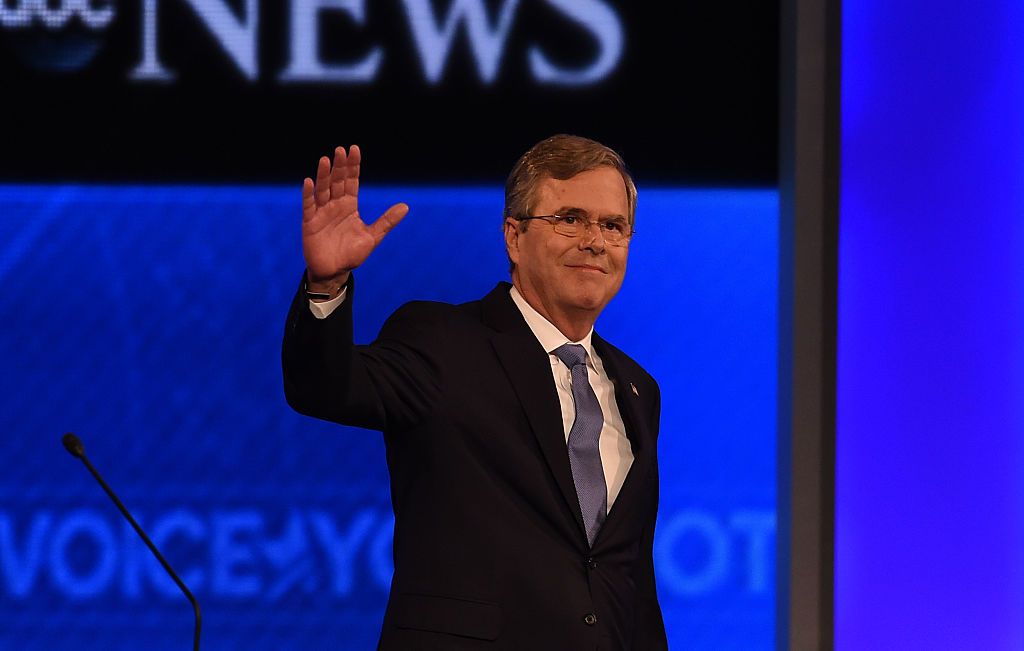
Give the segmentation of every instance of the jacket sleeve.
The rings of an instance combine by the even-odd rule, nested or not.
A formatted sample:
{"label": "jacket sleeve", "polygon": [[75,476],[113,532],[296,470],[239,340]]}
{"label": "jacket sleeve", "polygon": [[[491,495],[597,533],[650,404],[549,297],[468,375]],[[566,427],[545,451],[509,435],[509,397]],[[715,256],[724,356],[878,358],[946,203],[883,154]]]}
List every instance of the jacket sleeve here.
{"label": "jacket sleeve", "polygon": [[286,322],[282,350],[282,361],[285,396],[290,406],[300,413],[329,421],[370,429],[396,431],[412,427],[426,417],[437,403],[440,367],[437,362],[444,339],[437,336],[440,314],[432,303],[409,303],[394,313],[383,326],[377,340],[365,347],[353,344],[353,307],[355,296],[353,275],[349,281],[346,300],[325,319],[317,319],[310,311],[307,298],[301,284],[292,302]]}

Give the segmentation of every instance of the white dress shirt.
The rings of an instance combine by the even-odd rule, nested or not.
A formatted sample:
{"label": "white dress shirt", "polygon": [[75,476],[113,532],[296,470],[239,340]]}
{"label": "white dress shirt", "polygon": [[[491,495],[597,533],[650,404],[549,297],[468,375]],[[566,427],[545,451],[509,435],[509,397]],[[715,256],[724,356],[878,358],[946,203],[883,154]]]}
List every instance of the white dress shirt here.
{"label": "white dress shirt", "polygon": [[[634,459],[630,442],[625,432],[625,426],[615,399],[614,386],[592,344],[593,329],[580,341],[572,342],[529,304],[513,285],[510,295],[532,332],[548,355],[551,369],[560,405],[566,443],[575,417],[575,406],[572,394],[570,369],[552,352],[565,343],[581,344],[587,352],[588,378],[600,405],[604,418],[599,444],[601,459],[608,493],[607,508],[611,509]],[[347,293],[346,287],[337,298],[323,302],[309,302],[311,312],[318,319],[326,319],[344,300]]]}
{"label": "white dress shirt", "polygon": [[599,444],[601,459],[608,493],[607,508],[611,508],[620,491],[634,457],[621,415],[615,399],[614,386],[592,344],[593,329],[580,341],[572,342],[529,304],[513,285],[510,292],[511,298],[523,316],[534,335],[548,354],[550,365],[560,404],[565,438],[567,443],[575,415],[570,369],[552,352],[567,342],[583,345],[587,353],[588,378],[600,405],[604,418]]}

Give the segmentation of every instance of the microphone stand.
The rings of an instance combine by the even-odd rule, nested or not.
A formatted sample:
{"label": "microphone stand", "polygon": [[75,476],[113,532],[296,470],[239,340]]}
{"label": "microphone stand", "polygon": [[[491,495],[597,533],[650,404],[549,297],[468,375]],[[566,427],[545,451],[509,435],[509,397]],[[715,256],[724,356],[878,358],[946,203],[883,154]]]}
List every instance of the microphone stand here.
{"label": "microphone stand", "polygon": [[201,615],[199,606],[197,601],[190,591],[120,500],[104,480],[86,456],[81,440],[74,433],[66,433],[62,439],[64,446],[71,455],[80,459],[101,486],[162,566],[191,604],[194,611],[195,620],[193,644],[193,651],[199,651],[199,646],[201,623]]}

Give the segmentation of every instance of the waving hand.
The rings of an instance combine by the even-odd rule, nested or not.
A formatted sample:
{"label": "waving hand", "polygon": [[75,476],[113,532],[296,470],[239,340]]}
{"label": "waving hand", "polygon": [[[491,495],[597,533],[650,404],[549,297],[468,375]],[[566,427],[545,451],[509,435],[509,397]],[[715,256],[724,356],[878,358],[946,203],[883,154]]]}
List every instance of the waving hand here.
{"label": "waving hand", "polygon": [[309,178],[304,179],[302,191],[303,214],[302,223],[302,241],[310,289],[335,295],[347,281],[350,272],[364,262],[389,231],[404,218],[409,208],[403,203],[393,205],[371,224],[366,224],[358,212],[358,197],[361,154],[358,146],[352,145],[347,153],[344,147],[336,147],[333,163],[325,156],[319,160],[315,182]]}

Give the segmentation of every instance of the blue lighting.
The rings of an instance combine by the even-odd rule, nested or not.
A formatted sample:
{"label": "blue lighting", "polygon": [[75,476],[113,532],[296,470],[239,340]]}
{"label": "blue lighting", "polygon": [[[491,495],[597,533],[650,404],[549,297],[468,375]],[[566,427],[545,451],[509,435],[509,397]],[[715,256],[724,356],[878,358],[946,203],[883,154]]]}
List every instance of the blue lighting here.
{"label": "blue lighting", "polygon": [[843,4],[842,155],[836,497],[835,638],[837,651],[954,649],[1015,650],[1024,646],[1024,272],[1024,5],[1015,0],[983,0],[971,3],[870,0]]}
{"label": "blue lighting", "polygon": [[[303,267],[299,237],[299,187],[167,187],[0,186],[1,359],[0,412],[7,437],[0,474],[0,649],[181,649],[191,641],[191,609],[85,470],[61,449],[60,434],[75,430],[89,454],[202,602],[205,649],[372,649],[376,643],[391,572],[391,518],[381,436],[302,418],[283,403],[279,345],[286,311]],[[662,505],[655,549],[661,599],[672,645],[703,651],[770,649],[774,633],[775,371],[777,200],[774,190],[641,189],[637,228],[624,287],[597,325],[600,332],[643,363],[660,381],[663,397],[661,440]],[[508,276],[501,232],[502,191],[497,187],[373,187],[361,192],[361,211],[368,219],[400,199],[411,204],[410,214],[359,272],[357,340],[370,341],[387,315],[408,299],[463,301],[479,297]]]}

